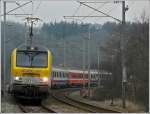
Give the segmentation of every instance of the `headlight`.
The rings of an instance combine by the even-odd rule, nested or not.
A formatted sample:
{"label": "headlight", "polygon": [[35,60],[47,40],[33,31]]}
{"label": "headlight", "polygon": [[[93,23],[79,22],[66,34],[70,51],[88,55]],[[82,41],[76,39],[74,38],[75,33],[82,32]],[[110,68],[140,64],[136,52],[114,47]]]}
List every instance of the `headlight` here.
{"label": "headlight", "polygon": [[16,77],[13,79],[18,80],[19,80],[19,77]]}
{"label": "headlight", "polygon": [[48,80],[47,76],[46,78],[45,76],[43,79],[42,77],[43,82],[47,82]]}

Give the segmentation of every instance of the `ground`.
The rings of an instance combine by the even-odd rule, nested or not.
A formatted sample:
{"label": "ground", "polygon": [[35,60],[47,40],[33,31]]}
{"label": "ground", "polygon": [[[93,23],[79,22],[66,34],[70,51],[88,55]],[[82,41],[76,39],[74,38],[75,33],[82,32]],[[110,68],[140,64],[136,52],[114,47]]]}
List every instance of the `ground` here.
{"label": "ground", "polygon": [[110,100],[100,101],[95,101],[91,99],[81,97],[80,94],[80,92],[73,92],[71,95],[70,93],[70,97],[77,100],[92,104],[98,106],[105,108],[106,108],[119,111],[122,112],[137,113],[135,112],[144,113],[145,111],[145,110],[143,106],[139,104],[135,104],[132,102],[127,100],[126,102],[126,106],[125,110],[123,107],[122,109],[122,100],[120,99],[115,99],[114,104],[115,105],[111,105],[110,106],[111,102]]}
{"label": "ground", "polygon": [[12,97],[8,94],[6,94],[4,98],[4,96],[1,96],[1,112],[4,113],[21,113],[22,112],[19,108],[14,98]]}

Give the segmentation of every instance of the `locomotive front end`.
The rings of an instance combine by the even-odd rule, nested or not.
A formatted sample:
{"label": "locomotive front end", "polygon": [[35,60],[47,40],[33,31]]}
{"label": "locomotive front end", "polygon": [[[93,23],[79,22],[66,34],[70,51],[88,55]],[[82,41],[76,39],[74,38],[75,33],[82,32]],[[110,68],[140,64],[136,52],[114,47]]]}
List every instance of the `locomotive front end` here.
{"label": "locomotive front end", "polygon": [[11,61],[11,81],[10,92],[16,96],[17,97],[26,98],[37,99],[45,97],[47,94],[48,96],[50,85],[51,85],[50,81],[51,77],[51,69],[52,58],[51,54],[49,50],[41,49],[43,50],[36,48],[37,49],[33,48],[29,49],[16,49],[12,52]]}

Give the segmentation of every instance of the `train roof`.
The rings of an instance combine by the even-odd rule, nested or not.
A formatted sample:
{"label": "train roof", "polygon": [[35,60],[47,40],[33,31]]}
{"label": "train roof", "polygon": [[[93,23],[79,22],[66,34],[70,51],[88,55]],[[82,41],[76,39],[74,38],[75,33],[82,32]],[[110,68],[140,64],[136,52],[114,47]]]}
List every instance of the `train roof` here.
{"label": "train roof", "polygon": [[[59,68],[53,67],[52,70],[55,71],[69,72],[76,73],[83,73],[83,71],[86,75],[88,72],[88,70],[82,71],[84,70],[78,70],[65,68]],[[102,70],[101,69],[100,73],[106,74],[110,74],[112,73]],[[96,70],[91,70],[91,72],[89,73],[94,74],[98,74],[98,71]]]}

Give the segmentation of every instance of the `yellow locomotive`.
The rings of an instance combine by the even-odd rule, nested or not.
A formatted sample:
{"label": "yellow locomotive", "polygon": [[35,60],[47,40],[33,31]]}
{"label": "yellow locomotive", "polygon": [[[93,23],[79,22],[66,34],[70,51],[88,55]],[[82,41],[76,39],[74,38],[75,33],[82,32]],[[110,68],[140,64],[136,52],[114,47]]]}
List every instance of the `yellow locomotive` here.
{"label": "yellow locomotive", "polygon": [[23,45],[18,48],[14,49],[11,55],[11,82],[10,87],[9,89],[11,93],[17,97],[25,98],[38,99],[42,98],[47,95],[48,95],[51,83],[50,78],[51,80],[52,61],[52,57],[51,52],[47,49],[42,47],[36,46],[27,46]]}

